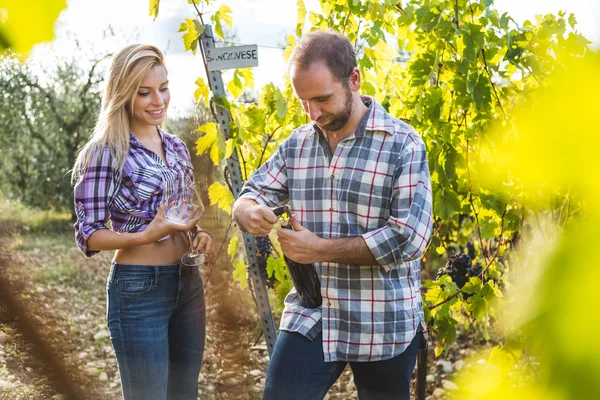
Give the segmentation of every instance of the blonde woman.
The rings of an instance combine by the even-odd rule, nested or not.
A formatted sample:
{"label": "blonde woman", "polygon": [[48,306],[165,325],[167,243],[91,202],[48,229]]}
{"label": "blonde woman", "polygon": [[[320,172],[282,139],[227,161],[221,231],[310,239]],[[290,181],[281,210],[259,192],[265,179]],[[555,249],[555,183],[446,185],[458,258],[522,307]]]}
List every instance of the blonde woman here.
{"label": "blonde woman", "polygon": [[124,399],[164,400],[169,399],[197,399],[199,373],[203,355],[205,335],[205,307],[202,281],[197,267],[184,266],[179,259],[191,248],[185,231],[192,231],[192,248],[205,254],[208,261],[214,262],[215,246],[210,235],[196,227],[197,220],[184,225],[170,223],[164,218],[166,193],[182,181],[189,190],[193,189],[193,173],[188,150],[182,141],[158,127],[164,122],[170,98],[167,74],[162,53],[155,46],[135,44],[124,48],[113,59],[98,120],[92,137],[80,153],[74,167],[74,197],[77,220],[75,224],[76,242],[88,258],[102,250],[116,250],[107,282],[108,304],[107,317],[111,340],[117,357]]}

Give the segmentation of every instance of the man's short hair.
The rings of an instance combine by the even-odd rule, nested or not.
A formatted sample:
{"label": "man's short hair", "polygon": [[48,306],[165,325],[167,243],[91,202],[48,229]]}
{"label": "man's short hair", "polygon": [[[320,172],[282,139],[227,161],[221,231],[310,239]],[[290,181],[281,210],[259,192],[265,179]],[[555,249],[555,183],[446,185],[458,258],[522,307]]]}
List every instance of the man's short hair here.
{"label": "man's short hair", "polygon": [[299,69],[305,69],[315,62],[323,61],[332,73],[335,79],[348,85],[347,79],[357,65],[356,57],[353,46],[347,37],[334,31],[313,31],[303,36],[293,51],[290,58],[288,66],[290,70],[294,66]]}

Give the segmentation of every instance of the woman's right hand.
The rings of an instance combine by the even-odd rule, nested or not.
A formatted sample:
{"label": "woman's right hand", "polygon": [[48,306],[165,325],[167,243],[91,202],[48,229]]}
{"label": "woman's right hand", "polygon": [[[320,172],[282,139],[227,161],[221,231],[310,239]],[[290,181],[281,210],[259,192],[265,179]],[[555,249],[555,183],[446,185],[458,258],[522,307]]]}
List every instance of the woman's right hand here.
{"label": "woman's right hand", "polygon": [[185,224],[178,224],[170,222],[165,219],[165,212],[167,204],[166,201],[159,206],[156,215],[143,233],[145,237],[145,241],[149,243],[153,243],[176,231],[187,231],[192,229],[197,223],[200,218],[200,216],[189,220],[189,222]]}

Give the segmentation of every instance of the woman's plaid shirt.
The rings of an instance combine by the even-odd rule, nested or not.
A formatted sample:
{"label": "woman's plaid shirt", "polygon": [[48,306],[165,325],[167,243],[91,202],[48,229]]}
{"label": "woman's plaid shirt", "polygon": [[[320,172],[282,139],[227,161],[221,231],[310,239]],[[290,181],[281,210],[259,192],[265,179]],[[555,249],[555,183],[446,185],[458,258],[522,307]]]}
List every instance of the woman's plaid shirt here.
{"label": "woman's plaid shirt", "polygon": [[121,170],[117,170],[114,164],[112,155],[107,145],[100,151],[94,153],[90,163],[81,180],[74,188],[74,200],[77,219],[74,225],[76,242],[86,256],[91,257],[99,252],[88,249],[88,239],[97,230],[108,229],[107,222],[111,221],[112,229],[116,232],[143,232],[155,216],[160,204],[166,200],[165,193],[175,193],[182,178],[189,191],[194,189],[193,169],[188,150],[182,140],[157,128],[160,134],[167,163],[166,166],[159,156],[147,148],[131,133],[128,156]]}
{"label": "woman's plaid shirt", "polygon": [[388,115],[383,107],[367,96],[361,98],[369,110],[356,131],[338,144],[332,155],[325,138],[313,122],[298,128],[280,146],[273,156],[248,179],[240,195],[271,207],[288,202],[302,225],[322,238],[340,238],[362,236],[380,266],[366,266],[331,263],[316,263],[322,285],[323,307],[315,309],[302,308],[294,288],[286,298],[280,329],[300,333],[311,339],[322,329],[325,361],[375,361],[389,359],[402,353],[416,334],[420,325],[424,327],[420,288],[420,258],[432,232],[432,193],[424,143],[412,127]]}

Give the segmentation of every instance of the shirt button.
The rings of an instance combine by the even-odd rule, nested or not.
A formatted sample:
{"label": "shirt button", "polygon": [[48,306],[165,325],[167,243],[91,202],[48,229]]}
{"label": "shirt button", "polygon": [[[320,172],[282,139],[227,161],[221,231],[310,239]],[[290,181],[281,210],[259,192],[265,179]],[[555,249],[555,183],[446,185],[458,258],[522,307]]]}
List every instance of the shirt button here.
{"label": "shirt button", "polygon": [[329,302],[327,302],[327,306],[330,307],[331,305],[331,303]]}
{"label": "shirt button", "polygon": [[333,173],[330,177],[331,180],[334,180],[335,179],[335,175]]}
{"label": "shirt button", "polygon": [[330,208],[330,211],[334,211],[334,207],[332,205]]}

